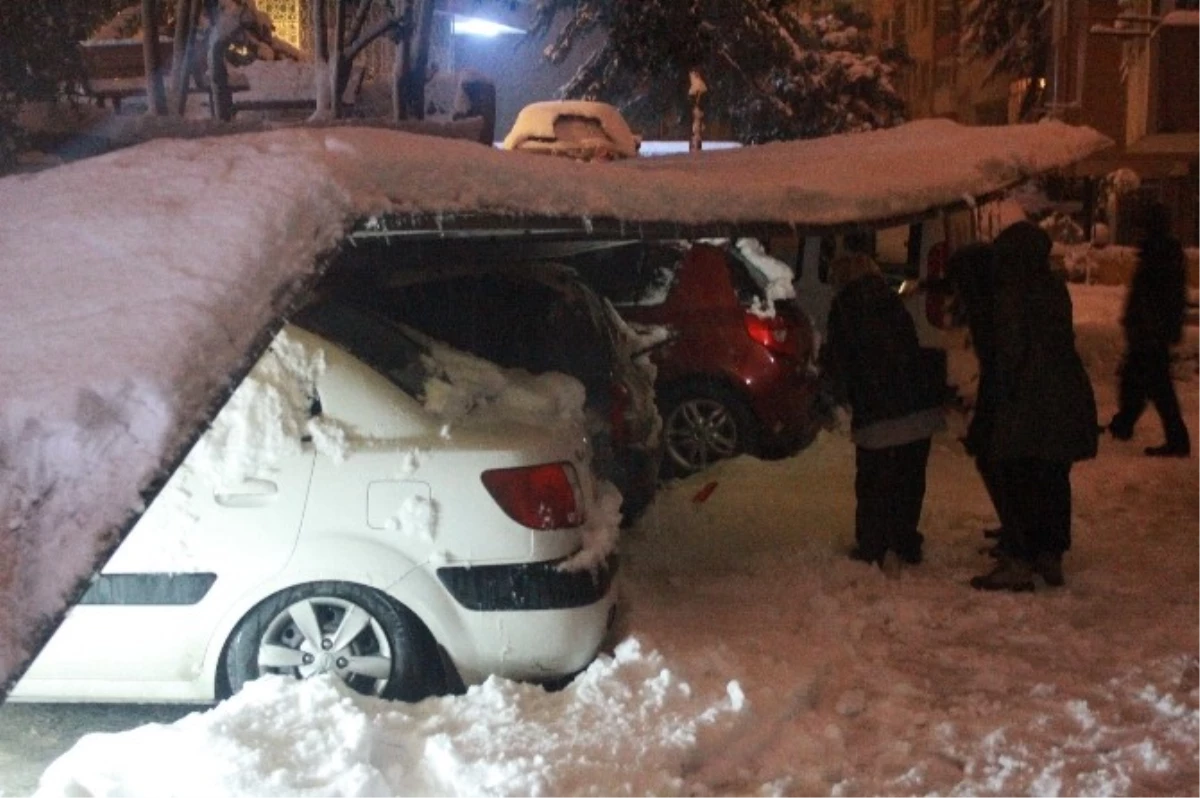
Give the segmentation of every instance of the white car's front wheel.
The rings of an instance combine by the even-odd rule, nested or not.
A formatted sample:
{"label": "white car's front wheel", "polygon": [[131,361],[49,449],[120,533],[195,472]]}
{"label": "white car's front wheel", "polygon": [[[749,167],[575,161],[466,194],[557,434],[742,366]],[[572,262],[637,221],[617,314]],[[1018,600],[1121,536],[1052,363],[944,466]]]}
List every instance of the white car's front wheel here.
{"label": "white car's front wheel", "polygon": [[248,681],[268,673],[303,678],[325,673],[334,674],[358,693],[413,702],[441,689],[441,665],[426,630],[416,617],[373,589],[345,582],[324,582],[301,585],[277,593],[256,606],[238,625],[226,648],[225,667],[230,693],[237,692]]}

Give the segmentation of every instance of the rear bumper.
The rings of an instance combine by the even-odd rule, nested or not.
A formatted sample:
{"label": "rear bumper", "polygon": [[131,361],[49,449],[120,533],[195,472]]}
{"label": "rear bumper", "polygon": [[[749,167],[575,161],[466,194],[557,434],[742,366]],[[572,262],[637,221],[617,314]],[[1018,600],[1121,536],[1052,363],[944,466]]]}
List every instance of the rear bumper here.
{"label": "rear bumper", "polygon": [[[445,649],[464,684],[478,683],[492,673],[514,680],[542,681],[553,680],[579,672],[593,660],[614,620],[617,593],[616,580],[617,561],[614,555],[601,569],[567,572],[558,570],[559,561],[468,568],[454,567],[438,569],[438,578],[463,609],[457,613],[462,635]],[[471,605],[492,609],[469,609]]]}
{"label": "rear bumper", "polygon": [[770,457],[785,457],[796,453],[809,444],[815,438],[820,422],[816,408],[818,389],[817,376],[798,371],[791,371],[775,380],[751,386],[751,406],[760,423],[760,455]]}
{"label": "rear bumper", "polygon": [[594,570],[562,570],[558,567],[564,560],[514,564],[440,567],[437,571],[438,579],[450,594],[463,607],[471,611],[493,612],[569,609],[586,606],[602,600],[610,592],[619,564],[617,555],[610,555],[603,566]]}

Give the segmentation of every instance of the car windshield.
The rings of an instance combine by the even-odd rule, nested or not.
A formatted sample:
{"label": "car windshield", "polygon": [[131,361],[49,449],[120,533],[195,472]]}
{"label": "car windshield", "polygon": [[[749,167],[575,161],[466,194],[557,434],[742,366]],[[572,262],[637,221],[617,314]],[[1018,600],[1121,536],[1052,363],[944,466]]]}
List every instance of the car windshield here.
{"label": "car windshield", "polygon": [[325,296],[309,305],[292,319],[294,324],[320,336],[340,347],[373,368],[411,396],[423,401],[425,381],[431,375],[422,358],[429,353],[399,325],[378,313],[341,298]]}

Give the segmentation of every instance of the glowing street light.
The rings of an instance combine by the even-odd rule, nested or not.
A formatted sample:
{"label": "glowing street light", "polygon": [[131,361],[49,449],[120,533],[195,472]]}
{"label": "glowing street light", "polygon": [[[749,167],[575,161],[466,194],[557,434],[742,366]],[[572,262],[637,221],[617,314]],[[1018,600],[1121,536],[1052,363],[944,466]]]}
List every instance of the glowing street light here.
{"label": "glowing street light", "polygon": [[522,34],[526,31],[517,28],[477,17],[454,15],[453,20],[453,34],[458,35],[471,35],[491,38],[499,35]]}

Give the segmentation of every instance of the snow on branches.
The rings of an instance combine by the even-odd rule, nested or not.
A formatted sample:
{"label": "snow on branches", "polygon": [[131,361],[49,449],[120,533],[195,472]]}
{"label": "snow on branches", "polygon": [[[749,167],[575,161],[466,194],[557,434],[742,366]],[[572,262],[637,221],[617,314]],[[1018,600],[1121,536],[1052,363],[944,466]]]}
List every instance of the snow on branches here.
{"label": "snow on branches", "polygon": [[779,0],[649,0],[633,3],[620,0],[538,0],[531,35],[551,38],[543,53],[554,64],[601,33],[604,39],[561,90],[563,97],[604,100],[620,106],[637,127],[686,132],[695,116],[688,93],[696,75],[708,86],[706,119],[727,129],[730,135],[745,142],[804,138],[887,127],[904,121],[904,104],[892,83],[898,58],[871,54],[870,17],[845,6],[819,18],[797,12]]}

